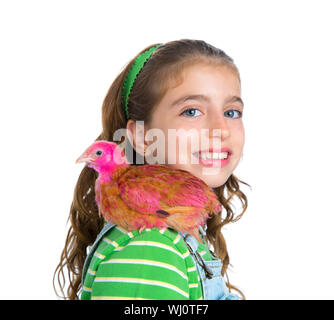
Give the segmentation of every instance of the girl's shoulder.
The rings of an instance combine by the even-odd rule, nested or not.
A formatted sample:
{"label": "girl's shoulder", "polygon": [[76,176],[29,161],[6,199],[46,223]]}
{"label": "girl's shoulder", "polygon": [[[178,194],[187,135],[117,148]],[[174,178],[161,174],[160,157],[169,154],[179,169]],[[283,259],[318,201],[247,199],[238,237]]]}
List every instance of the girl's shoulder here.
{"label": "girl's shoulder", "polygon": [[204,260],[212,260],[213,258],[207,245],[200,243],[194,238],[189,242],[184,239],[184,235],[170,228],[160,229],[156,228],[146,228],[140,233],[138,229],[130,232],[116,225],[109,229],[100,239],[99,244],[96,248],[95,256],[99,257],[104,259],[112,255],[114,258],[121,257],[126,257],[140,258],[144,251],[148,251],[154,260],[158,255],[163,255],[167,259],[176,259],[176,256],[185,261],[187,265],[191,265],[193,260],[190,255],[189,244],[196,243],[196,245],[191,245],[191,247],[201,255]]}
{"label": "girl's shoulder", "polygon": [[105,226],[105,230],[100,233],[88,254],[85,263],[83,275],[83,281],[87,270],[97,269],[98,265],[110,259],[138,259],[143,259],[152,261],[157,260],[161,262],[172,262],[181,268],[193,267],[193,261],[187,246],[182,236],[175,230],[168,228],[159,230],[158,228],[146,228],[140,233],[138,229],[130,232],[114,224],[114,226]]}
{"label": "girl's shoulder", "polygon": [[[181,235],[173,229],[167,228],[159,230],[158,228],[146,228],[140,234],[138,229],[131,232],[127,231],[118,226],[115,226],[105,234],[102,240],[105,244],[101,246],[99,251],[105,247],[107,255],[109,250],[115,251],[114,253],[122,251],[126,248],[126,251],[139,251],[146,247],[151,249],[154,248],[160,249],[160,251],[175,251],[184,258],[187,256],[188,249]],[[131,250],[132,247],[137,250]]]}
{"label": "girl's shoulder", "polygon": [[201,286],[196,268],[187,246],[181,234],[174,230],[168,228],[160,230],[157,228],[150,228],[144,229],[140,234],[138,230],[128,232],[118,226],[114,226],[108,229],[98,238],[99,243],[94,244],[92,249],[89,253],[90,258],[87,264],[87,271],[83,275],[83,299],[91,297],[93,284],[97,277],[100,282],[107,277],[118,279],[122,276],[125,279],[143,277],[142,282],[154,281],[158,284],[165,280],[164,285],[175,289],[181,294],[180,298],[200,299],[202,295],[201,290]]}

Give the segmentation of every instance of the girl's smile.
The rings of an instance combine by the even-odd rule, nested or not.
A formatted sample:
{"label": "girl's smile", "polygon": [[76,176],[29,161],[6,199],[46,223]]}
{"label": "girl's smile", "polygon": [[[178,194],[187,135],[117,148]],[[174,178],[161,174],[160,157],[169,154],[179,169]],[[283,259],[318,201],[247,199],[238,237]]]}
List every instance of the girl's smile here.
{"label": "girl's smile", "polygon": [[231,152],[230,149],[226,148],[222,148],[221,150],[216,149],[216,150],[211,149],[206,151],[201,151],[193,153],[194,156],[199,158],[199,163],[200,163],[205,166],[221,167],[225,166],[229,163],[230,159]]}

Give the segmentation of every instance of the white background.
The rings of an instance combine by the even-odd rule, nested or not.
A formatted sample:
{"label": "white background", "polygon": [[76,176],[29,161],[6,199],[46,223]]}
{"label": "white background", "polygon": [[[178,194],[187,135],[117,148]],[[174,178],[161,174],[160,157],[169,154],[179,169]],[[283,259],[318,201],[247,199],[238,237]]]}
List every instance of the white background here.
{"label": "white background", "polygon": [[185,38],[200,39],[222,49],[233,58],[241,73],[242,97],[245,102],[244,121],[246,136],[244,155],[234,174],[252,186],[252,190],[241,185],[248,198],[249,206],[243,218],[236,223],[228,225],[224,230],[232,265],[229,273],[230,281],[243,290],[248,299],[334,299],[333,214],[333,82],[334,62],[332,1],[167,1],[1,1],[0,8],[1,55],[0,64],[1,195],[0,256],[1,299],[57,299],[52,287],[52,276],[65,240],[67,221],[75,184],[83,165],[75,165],[75,160],[101,132],[101,105],[107,90],[118,73],[143,48],[152,44]]}

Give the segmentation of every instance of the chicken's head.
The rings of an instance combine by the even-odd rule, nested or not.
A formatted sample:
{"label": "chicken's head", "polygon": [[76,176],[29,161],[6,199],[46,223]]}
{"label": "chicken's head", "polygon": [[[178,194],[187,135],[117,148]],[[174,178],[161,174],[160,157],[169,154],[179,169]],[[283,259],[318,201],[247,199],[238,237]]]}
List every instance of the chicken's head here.
{"label": "chicken's head", "polygon": [[116,143],[108,141],[103,140],[99,140],[94,142],[91,146],[87,148],[83,154],[76,160],[76,163],[84,162],[88,164],[86,165],[100,173],[105,172],[111,172],[118,168],[129,164],[129,163],[125,156],[123,151]]}

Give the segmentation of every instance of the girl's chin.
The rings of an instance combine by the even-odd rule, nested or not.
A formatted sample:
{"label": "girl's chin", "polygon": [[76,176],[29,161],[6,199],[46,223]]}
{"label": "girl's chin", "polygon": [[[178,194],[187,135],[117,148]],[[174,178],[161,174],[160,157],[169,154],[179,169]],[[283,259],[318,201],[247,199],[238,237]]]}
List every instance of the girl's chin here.
{"label": "girl's chin", "polygon": [[228,179],[229,178],[223,179],[225,178],[220,178],[216,177],[213,179],[208,179],[204,177],[204,178],[201,179],[208,185],[208,186],[212,188],[216,188],[220,187],[225,184]]}

